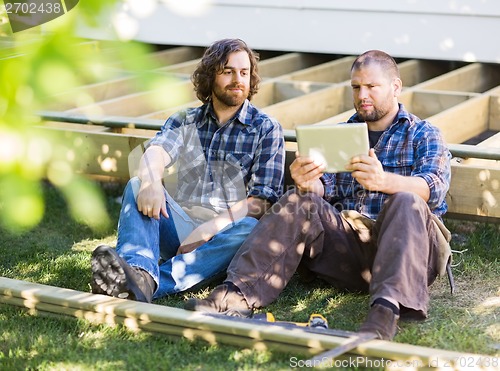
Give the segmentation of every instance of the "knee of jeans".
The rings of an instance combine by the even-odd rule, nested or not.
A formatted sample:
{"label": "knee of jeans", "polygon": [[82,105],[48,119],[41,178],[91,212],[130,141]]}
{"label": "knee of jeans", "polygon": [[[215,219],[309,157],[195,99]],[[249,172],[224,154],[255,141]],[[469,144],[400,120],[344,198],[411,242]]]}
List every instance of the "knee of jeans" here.
{"label": "knee of jeans", "polygon": [[141,185],[141,180],[136,176],[134,177],[133,177],[128,181],[124,191],[124,196],[123,194],[124,199],[132,194],[135,200],[136,198]]}

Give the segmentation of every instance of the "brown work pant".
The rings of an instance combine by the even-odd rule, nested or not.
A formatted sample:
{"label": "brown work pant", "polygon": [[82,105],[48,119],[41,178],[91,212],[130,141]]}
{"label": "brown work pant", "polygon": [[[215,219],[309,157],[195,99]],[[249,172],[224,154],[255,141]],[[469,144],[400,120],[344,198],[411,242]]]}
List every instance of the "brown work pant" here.
{"label": "brown work pant", "polygon": [[436,228],[432,221],[430,209],[420,197],[412,193],[403,192],[392,195],[385,204],[374,224],[367,230],[357,228],[341,216],[340,212],[320,197],[312,193],[301,194],[293,189],[283,196],[263,217],[234,257],[228,268],[227,280],[238,286],[250,305],[256,308],[268,305],[276,299],[297,270],[306,272],[324,280],[337,288],[371,293],[371,302],[380,297],[389,297],[399,302],[402,307],[402,313],[417,318],[426,318],[429,298],[427,287],[434,281],[438,273]]}

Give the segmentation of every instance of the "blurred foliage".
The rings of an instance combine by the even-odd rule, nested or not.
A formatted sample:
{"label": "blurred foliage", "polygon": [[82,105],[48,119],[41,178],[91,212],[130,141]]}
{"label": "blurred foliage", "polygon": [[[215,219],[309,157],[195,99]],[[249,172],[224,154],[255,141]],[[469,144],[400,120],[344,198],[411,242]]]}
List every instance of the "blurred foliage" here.
{"label": "blurred foliage", "polygon": [[63,192],[72,217],[96,230],[110,223],[100,189],[96,184],[75,171],[81,161],[86,161],[85,154],[75,150],[75,143],[68,143],[63,131],[40,130],[35,127],[41,123],[36,111],[57,106],[58,101],[77,108],[83,102],[93,101],[91,97],[75,90],[77,86],[130,74],[136,74],[140,83],[159,86],[158,76],[149,72],[154,68],[153,62],[144,57],[150,50],[146,45],[133,42],[120,41],[98,42],[80,39],[75,36],[75,30],[79,23],[94,22],[100,13],[111,9],[117,0],[86,0],[80,2],[75,8],[64,15],[43,25],[13,34],[10,28],[4,5],[0,2],[0,225],[14,232],[24,232],[35,226],[43,218],[44,202],[40,186],[41,181],[48,180]]}

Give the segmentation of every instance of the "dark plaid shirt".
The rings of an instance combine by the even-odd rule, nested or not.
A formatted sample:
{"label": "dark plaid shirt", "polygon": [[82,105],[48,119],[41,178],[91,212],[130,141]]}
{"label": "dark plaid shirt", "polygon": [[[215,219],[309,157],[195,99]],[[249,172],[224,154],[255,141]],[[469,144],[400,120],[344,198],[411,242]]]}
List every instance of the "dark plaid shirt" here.
{"label": "dark plaid shirt", "polygon": [[246,100],[237,114],[219,129],[211,103],[199,107],[183,110],[171,116],[156,135],[147,145],[160,145],[170,154],[177,173],[178,182],[175,200],[183,206],[200,206],[207,207],[219,212],[231,204],[249,196],[262,198],[275,203],[283,193],[285,150],[282,128],[277,121],[259,110]]}
{"label": "dark plaid shirt", "polygon": [[[427,203],[434,214],[441,217],[447,210],[447,205],[445,199],[450,183],[451,176],[450,163],[451,155],[438,129],[429,123],[406,111],[403,105],[399,103],[399,111],[392,125],[382,134],[374,148],[375,152],[385,171],[405,176],[417,176],[423,178],[427,183],[430,189],[430,197]],[[324,174],[321,179],[325,187],[325,199],[340,209],[355,210],[373,219],[377,217],[384,203],[390,195],[379,192],[372,192],[365,189],[347,172],[334,174]],[[356,114],[350,118],[347,122],[361,122]]]}

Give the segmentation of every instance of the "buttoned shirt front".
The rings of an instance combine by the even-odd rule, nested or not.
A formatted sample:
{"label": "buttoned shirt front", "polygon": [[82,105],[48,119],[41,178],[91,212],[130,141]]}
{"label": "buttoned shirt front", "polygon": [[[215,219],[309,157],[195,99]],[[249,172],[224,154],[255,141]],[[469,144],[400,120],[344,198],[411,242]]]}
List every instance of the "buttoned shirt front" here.
{"label": "buttoned shirt front", "polygon": [[169,154],[172,160],[170,166],[174,165],[177,173],[177,189],[174,200],[185,207],[200,206],[220,212],[241,199],[251,196],[262,198],[275,203],[283,192],[285,151],[282,127],[278,122],[255,107],[246,99],[241,108],[235,116],[219,128],[211,103],[180,111],[168,118],[161,130],[146,146],[159,145]]}
{"label": "buttoned shirt front", "polygon": [[[403,105],[399,103],[399,111],[392,125],[385,130],[374,147],[375,153],[385,171],[404,176],[417,176],[423,178],[428,184],[430,191],[430,196],[427,202],[432,212],[438,216],[442,215],[448,210],[445,198],[450,185],[451,174],[450,163],[451,155],[438,128],[406,111]],[[324,174],[321,179],[325,187],[325,194],[324,198],[340,210],[355,210],[368,217],[375,219],[379,213],[384,203],[390,195],[380,192],[375,192],[365,189],[347,172],[332,174]],[[352,122],[361,122],[356,113],[348,121],[347,125]]]}

